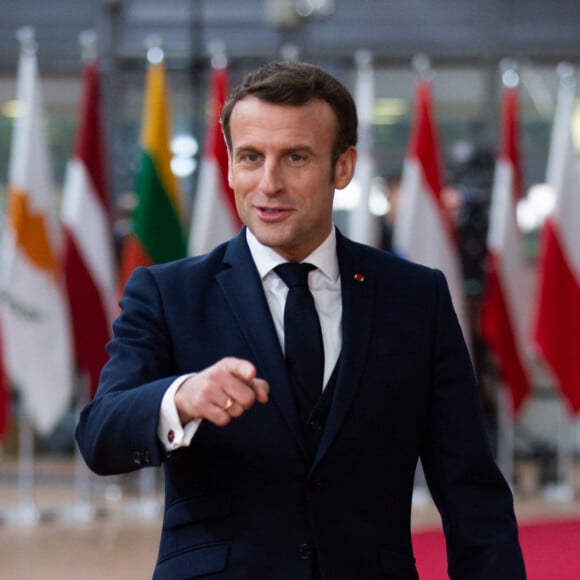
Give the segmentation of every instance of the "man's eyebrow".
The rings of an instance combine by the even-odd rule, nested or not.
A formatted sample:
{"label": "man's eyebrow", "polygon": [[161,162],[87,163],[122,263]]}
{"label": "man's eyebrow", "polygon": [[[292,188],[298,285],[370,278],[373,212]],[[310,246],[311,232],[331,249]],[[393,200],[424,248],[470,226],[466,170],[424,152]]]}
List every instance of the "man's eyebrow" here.
{"label": "man's eyebrow", "polygon": [[298,152],[307,152],[311,153],[315,151],[314,150],[312,146],[305,144],[298,144],[283,149],[282,152],[284,154],[288,154]]}
{"label": "man's eyebrow", "polygon": [[256,150],[256,148],[254,145],[250,144],[246,144],[242,143],[234,148],[236,150],[246,150],[250,149],[252,150]]}
{"label": "man's eyebrow", "polygon": [[[310,145],[306,144],[296,144],[282,149],[280,153],[284,156],[292,153],[301,152],[305,152],[312,153],[316,150]],[[243,144],[239,146],[234,148],[234,154],[247,153],[249,152],[254,153],[261,153],[260,149],[250,144]]]}
{"label": "man's eyebrow", "polygon": [[258,153],[259,151],[257,148],[251,145],[240,145],[242,146],[235,147],[234,150],[234,154],[245,153],[250,152],[254,153]]}

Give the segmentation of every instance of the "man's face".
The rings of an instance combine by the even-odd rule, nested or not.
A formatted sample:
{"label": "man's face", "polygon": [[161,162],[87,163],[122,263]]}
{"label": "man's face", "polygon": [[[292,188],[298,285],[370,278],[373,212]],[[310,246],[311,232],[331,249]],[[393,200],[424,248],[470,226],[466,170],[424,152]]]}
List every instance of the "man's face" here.
{"label": "man's face", "polygon": [[334,190],[346,187],[353,175],[357,152],[352,148],[341,154],[333,169],[332,164],[332,152],[337,130],[337,123],[332,108],[325,101],[313,100],[302,106],[274,105],[249,95],[234,105],[230,120],[232,150],[229,154],[229,182],[235,193],[236,207],[241,219],[261,243],[270,247],[289,261],[300,261],[315,249],[330,233],[332,226],[332,209]]}

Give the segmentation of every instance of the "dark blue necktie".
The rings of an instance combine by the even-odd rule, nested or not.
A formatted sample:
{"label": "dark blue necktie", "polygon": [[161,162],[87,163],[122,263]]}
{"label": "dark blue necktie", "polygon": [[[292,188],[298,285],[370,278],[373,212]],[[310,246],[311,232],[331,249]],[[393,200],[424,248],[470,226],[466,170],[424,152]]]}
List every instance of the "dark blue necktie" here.
{"label": "dark blue necktie", "polygon": [[305,410],[310,410],[315,406],[322,392],[322,387],[324,364],[324,352],[321,329],[313,298],[308,287],[308,273],[316,268],[312,264],[304,263],[288,262],[275,267],[276,272],[289,288],[284,313],[284,335],[286,364],[292,384],[296,391],[299,403],[306,406]]}

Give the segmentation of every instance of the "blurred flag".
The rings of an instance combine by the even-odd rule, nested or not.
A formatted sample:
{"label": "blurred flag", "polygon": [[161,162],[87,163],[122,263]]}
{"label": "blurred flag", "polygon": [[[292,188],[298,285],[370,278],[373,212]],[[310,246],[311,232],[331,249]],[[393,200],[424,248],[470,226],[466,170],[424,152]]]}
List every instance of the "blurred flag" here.
{"label": "blurred flag", "polygon": [[580,180],[578,175],[577,156],[571,135],[571,126],[575,95],[575,83],[570,73],[562,76],[554,122],[546,176],[547,183],[553,188],[556,197],[554,211],[547,219],[543,227],[540,247],[539,282],[534,338],[547,365],[551,368],[559,388],[573,414],[580,412]]}
{"label": "blurred flag", "polygon": [[62,205],[62,218],[65,236],[64,259],[65,280],[71,314],[77,367],[81,373],[86,374],[90,380],[90,395],[94,397],[101,368],[106,361],[105,345],[111,336],[111,326],[115,311],[117,294],[110,205],[106,190],[105,156],[103,150],[99,77],[94,47],[92,54],[84,56],[83,93],[73,153],[67,168]]}
{"label": "blurred flag", "polygon": [[379,225],[378,218],[371,213],[369,206],[372,182],[375,175],[373,125],[375,92],[375,75],[371,52],[364,50],[359,50],[355,56],[357,71],[355,97],[359,119],[358,134],[358,157],[353,182],[360,192],[359,204],[349,213],[349,237],[353,240],[373,246],[378,246],[380,242]]}
{"label": "blurred flag", "polygon": [[[123,285],[137,266],[157,264],[184,257],[186,253],[186,245],[182,222],[182,201],[180,189],[170,166],[171,157],[169,141],[170,124],[169,119],[169,106],[166,100],[165,71],[163,59],[157,58],[150,61],[147,74],[141,137],[141,157],[136,177],[135,188],[137,203],[132,215],[132,230],[124,240],[121,255],[121,281]],[[161,49],[156,47],[156,55],[161,54]]]}
{"label": "blurred flag", "polygon": [[527,341],[529,335],[528,324],[529,318],[528,303],[523,294],[525,286],[523,244],[516,220],[517,201],[522,194],[523,186],[519,147],[519,102],[518,87],[505,87],[503,94],[501,120],[501,137],[492,193],[487,241],[486,274],[481,316],[481,329],[483,337],[496,358],[502,380],[511,393],[513,412],[517,414],[530,391],[530,384],[527,374],[527,363],[529,359],[529,349]]}
{"label": "blurred flag", "polygon": [[442,200],[442,184],[439,155],[440,155],[432,111],[431,82],[425,78],[420,78],[416,88],[414,117],[408,153],[404,164],[400,194],[400,202],[394,226],[393,239],[393,247],[395,252],[409,260],[442,270],[447,279],[454,307],[459,319],[466,342],[470,343],[469,325],[465,305],[462,271],[452,222]]}
{"label": "blurred flag", "polygon": [[228,161],[227,150],[220,126],[219,115],[227,97],[228,87],[228,75],[224,57],[213,59],[210,86],[209,115],[203,157],[199,177],[197,192],[192,214],[188,251],[190,255],[198,255],[206,252],[237,234],[242,226],[236,211],[233,191],[228,182]]}
{"label": "blurred flag", "polygon": [[15,387],[21,394],[25,412],[37,430],[44,434],[52,430],[69,406],[72,390],[72,359],[69,320],[62,277],[60,235],[54,206],[55,200],[50,177],[50,165],[45,137],[40,86],[37,70],[36,45],[32,29],[22,29],[19,33],[21,48],[17,84],[17,98],[19,105],[19,115],[15,122],[10,158],[7,217],[2,242],[2,314],[7,373]]}

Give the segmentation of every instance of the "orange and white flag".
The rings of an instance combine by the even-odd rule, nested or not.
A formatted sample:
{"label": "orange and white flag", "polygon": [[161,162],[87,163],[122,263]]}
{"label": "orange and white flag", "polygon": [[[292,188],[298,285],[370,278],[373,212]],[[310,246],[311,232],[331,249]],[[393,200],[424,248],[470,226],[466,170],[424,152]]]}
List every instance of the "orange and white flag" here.
{"label": "orange and white flag", "polygon": [[17,85],[17,98],[19,114],[14,127],[8,178],[8,207],[2,242],[1,285],[3,341],[7,371],[10,381],[21,394],[25,412],[39,433],[50,433],[69,406],[72,392],[71,359],[71,341],[68,312],[64,292],[60,259],[60,240],[55,205],[55,197],[50,178],[50,168],[41,101],[41,90],[37,69],[36,45],[33,31],[27,28],[18,32],[21,46]]}

